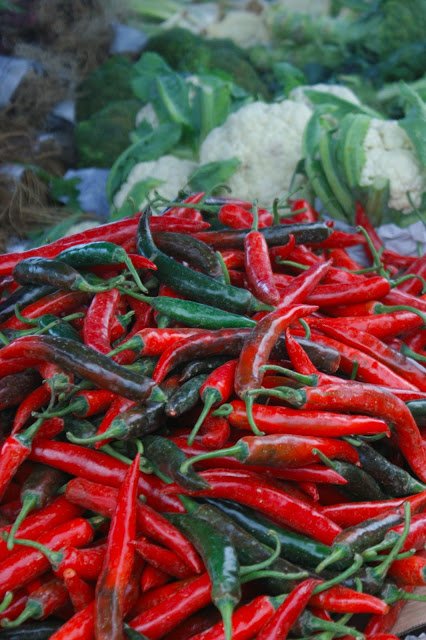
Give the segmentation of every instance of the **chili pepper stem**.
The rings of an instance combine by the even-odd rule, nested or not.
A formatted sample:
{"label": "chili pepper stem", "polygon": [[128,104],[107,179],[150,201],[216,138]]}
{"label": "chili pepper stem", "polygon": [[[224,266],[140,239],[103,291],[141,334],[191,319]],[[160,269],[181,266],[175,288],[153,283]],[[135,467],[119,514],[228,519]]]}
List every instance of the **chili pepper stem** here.
{"label": "chili pepper stem", "polygon": [[216,605],[221,615],[223,623],[225,640],[232,640],[232,617],[234,606],[232,602],[228,601],[224,602],[217,602]]}
{"label": "chili pepper stem", "polygon": [[275,371],[295,380],[300,383],[307,386],[318,386],[318,376],[314,374],[310,375],[306,375],[299,373],[287,368],[276,365],[271,365],[267,364],[261,366],[260,369],[262,371]]}
{"label": "chili pepper stem", "polygon": [[400,349],[401,353],[417,361],[422,362],[426,362],[426,356],[420,354],[414,351],[410,348],[407,345],[403,344]]}
{"label": "chili pepper stem", "polygon": [[317,586],[314,590],[314,594],[320,593],[342,582],[355,573],[357,573],[360,568],[363,564],[364,560],[360,554],[355,554],[354,561],[351,566],[341,573],[333,578]]}
{"label": "chili pepper stem", "polygon": [[287,580],[292,581],[306,578],[309,575],[307,571],[302,570],[298,572],[290,573],[284,573],[276,571],[262,570],[263,571],[258,571],[247,574],[241,576],[241,583],[243,584],[255,580],[263,578],[277,578],[281,580]]}
{"label": "chili pepper stem", "polygon": [[36,617],[40,612],[40,606],[34,601],[26,604],[24,609],[17,618],[12,621],[7,619],[2,620],[1,625],[6,628],[14,628],[20,626],[24,622],[31,618]]}
{"label": "chili pepper stem", "polygon": [[404,591],[404,590],[394,586],[392,586],[387,592],[383,599],[389,606],[400,600],[412,600],[417,601],[426,602],[426,594],[415,593],[411,593]]}
{"label": "chili pepper stem", "polygon": [[278,387],[274,390],[259,388],[261,389],[253,389],[248,392],[248,398],[259,394],[265,392],[270,392],[277,391],[276,397],[279,397],[293,406],[298,408],[303,406],[306,401],[306,395],[304,391],[300,389],[294,389],[290,387],[286,387]]}
{"label": "chili pepper stem", "polygon": [[131,260],[127,255],[124,259],[124,263],[135,281],[140,290],[144,293],[148,293],[146,288],[143,284],[138,273]]}
{"label": "chili pepper stem", "polygon": [[[62,553],[53,551],[46,546],[34,540],[30,540],[23,538],[15,538],[13,543],[22,546],[29,547],[35,549],[44,555],[49,561],[53,568],[60,563],[62,559]],[[1,536],[5,539],[6,539],[6,536]]]}
{"label": "chili pepper stem", "polygon": [[281,543],[279,537],[275,531],[271,530],[270,529],[269,534],[274,538],[275,544],[275,548],[272,554],[268,558],[261,562],[255,564],[242,566],[240,568],[240,574],[241,576],[256,572],[258,572],[267,568],[280,556],[281,550]]}
{"label": "chili pepper stem", "polygon": [[204,406],[201,413],[193,427],[188,437],[188,445],[192,445],[197,434],[212,407],[217,401],[217,393],[213,392],[209,394],[208,391],[204,398]]}
{"label": "chili pepper stem", "polygon": [[343,549],[337,549],[328,555],[321,563],[319,563],[315,569],[315,572],[319,574],[326,568],[330,565],[337,562],[345,557],[345,553]]}
{"label": "chili pepper stem", "polygon": [[411,505],[407,500],[404,504],[404,527],[403,531],[396,541],[392,550],[379,565],[369,570],[372,576],[377,580],[381,581],[385,577],[390,566],[397,557],[409,533],[411,520]]}
{"label": "chili pepper stem", "polygon": [[233,408],[231,404],[229,403],[224,403],[214,411],[212,412],[212,416],[219,417],[226,417],[232,414],[233,412]]}
{"label": "chili pepper stem", "polygon": [[381,303],[377,303],[374,307],[374,311],[378,314],[387,313],[391,313],[401,311],[408,311],[419,316],[423,321],[426,326],[426,314],[418,309],[414,307],[407,305],[385,305]]}
{"label": "chili pepper stem", "polygon": [[252,430],[254,434],[260,436],[265,434],[257,426],[254,419],[253,411],[254,397],[251,395],[246,395],[245,400],[247,419]]}
{"label": "chili pepper stem", "polygon": [[14,522],[7,539],[7,548],[9,551],[13,549],[15,535],[19,527],[29,512],[35,508],[37,504],[37,499],[35,496],[29,497],[27,496],[24,500],[20,511]]}
{"label": "chili pepper stem", "polygon": [[123,351],[128,350],[140,351],[143,347],[143,342],[140,336],[136,335],[131,338],[125,342],[115,348],[108,353],[108,357],[111,357]]}
{"label": "chili pepper stem", "polygon": [[204,460],[219,457],[228,456],[226,455],[238,457],[240,454],[244,454],[245,445],[242,443],[240,444],[236,444],[231,447],[209,451],[205,453],[197,455],[187,459],[180,467],[180,471],[184,474],[188,471],[189,468],[198,462]]}
{"label": "chili pepper stem", "polygon": [[8,608],[11,603],[13,599],[13,594],[11,591],[7,591],[1,603],[0,604],[0,613],[2,613]]}
{"label": "chili pepper stem", "polygon": [[393,532],[388,532],[387,537],[387,541],[386,539],[379,543],[365,550],[362,555],[363,555],[364,559],[369,560],[373,560],[377,558],[378,554],[382,551],[386,550],[394,545],[399,536],[395,533],[392,535]]}

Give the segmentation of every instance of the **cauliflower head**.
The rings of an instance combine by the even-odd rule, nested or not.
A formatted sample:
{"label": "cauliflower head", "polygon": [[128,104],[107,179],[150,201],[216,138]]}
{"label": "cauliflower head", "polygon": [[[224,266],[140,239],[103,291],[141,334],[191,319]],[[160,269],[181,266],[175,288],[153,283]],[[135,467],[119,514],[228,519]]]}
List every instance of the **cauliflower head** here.
{"label": "cauliflower head", "polygon": [[242,10],[228,11],[220,21],[211,23],[206,29],[206,36],[209,38],[229,38],[242,48],[247,48],[259,44],[268,44],[270,37],[263,16],[260,14]]}
{"label": "cauliflower head", "polygon": [[396,121],[376,119],[372,118],[363,143],[365,160],[360,179],[360,186],[371,186],[379,178],[389,179],[390,195],[388,206],[392,209],[407,213],[413,210],[407,196],[408,191],[416,207],[420,206],[422,196],[426,189],[426,172],[417,157],[413,146],[407,134]]}
{"label": "cauliflower head", "polygon": [[293,174],[302,155],[302,140],[305,127],[312,113],[311,109],[306,105],[289,100],[278,103],[268,104],[258,101],[247,105],[229,116],[223,125],[212,130],[203,142],[200,152],[200,164],[237,157],[241,163],[235,174],[228,180],[228,185],[236,196],[249,200],[257,199],[261,205],[270,206],[274,198],[286,192],[289,188]]}
{"label": "cauliflower head", "polygon": [[[190,176],[198,164],[191,161],[177,158],[171,155],[164,155],[157,160],[138,163],[133,167],[128,176],[126,181],[121,187],[114,197],[114,205],[118,208],[122,207],[133,187],[138,183],[151,178],[162,181],[161,185],[157,187],[158,192],[165,198],[170,200],[176,197],[178,193],[187,183]],[[142,208],[147,204],[145,200],[142,202],[135,202],[136,208]]]}
{"label": "cauliflower head", "polygon": [[320,84],[301,86],[297,87],[291,91],[289,95],[290,99],[304,104],[311,107],[312,103],[306,94],[306,90],[312,90],[332,95],[347,101],[353,104],[360,105],[361,103],[357,96],[348,88],[344,86],[335,84],[330,84],[318,83]]}

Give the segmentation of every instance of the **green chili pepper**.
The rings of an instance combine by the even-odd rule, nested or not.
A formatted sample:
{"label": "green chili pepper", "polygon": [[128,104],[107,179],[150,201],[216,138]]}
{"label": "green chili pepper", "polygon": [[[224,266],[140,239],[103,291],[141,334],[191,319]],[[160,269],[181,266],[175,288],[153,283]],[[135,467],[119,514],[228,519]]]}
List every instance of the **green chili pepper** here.
{"label": "green chili pepper", "polygon": [[59,289],[87,292],[98,292],[107,290],[113,286],[112,281],[105,281],[92,278],[93,283],[84,278],[76,269],[57,259],[38,258],[34,257],[20,261],[15,267],[13,273],[15,280],[21,284],[44,284],[53,286]]}
{"label": "green chili pepper", "polygon": [[[38,319],[38,325],[40,329],[46,329],[47,336],[48,335],[61,338],[66,338],[81,342],[81,338],[79,334],[72,325],[52,314],[45,314]],[[51,326],[47,329],[47,328],[50,324]]]}
{"label": "green chili pepper", "polygon": [[426,426],[426,400],[413,400],[415,401],[410,401],[406,403],[417,424],[420,426]]}
{"label": "green chili pepper", "polygon": [[154,243],[149,226],[149,219],[146,211],[141,217],[138,229],[137,247],[140,253],[154,262],[157,267],[156,276],[158,280],[170,286],[178,292],[193,300],[232,312],[242,314],[246,313],[251,314],[259,310],[268,310],[272,308],[260,302],[247,290],[231,286],[187,267],[160,251]]}
{"label": "green chili pepper", "polygon": [[212,585],[211,596],[213,602],[220,611],[223,621],[226,640],[232,640],[232,611],[241,599],[241,593],[238,556],[234,546],[226,535],[207,522],[192,515],[168,514],[167,517],[188,537],[200,554],[204,562],[210,577]]}
{"label": "green chili pepper", "polygon": [[201,374],[190,379],[183,384],[172,394],[167,403],[165,409],[166,414],[172,417],[177,417],[195,407],[199,401],[199,390],[207,377],[207,374]]}
{"label": "green chili pepper", "polygon": [[146,291],[141,281],[138,273],[127,253],[122,247],[110,242],[104,241],[91,242],[93,243],[76,245],[68,248],[61,252],[56,258],[75,268],[89,268],[95,266],[104,265],[125,264],[128,270],[132,275],[137,285],[142,291]]}
{"label": "green chili pepper", "polygon": [[251,328],[255,326],[256,322],[250,318],[232,313],[204,304],[187,300],[183,300],[165,296],[152,297],[144,296],[127,289],[122,289],[123,292],[138,299],[146,302],[154,308],[158,312],[188,327],[197,327],[209,329],[230,328]]}
{"label": "green chili pepper", "polygon": [[142,439],[144,450],[144,455],[149,462],[163,474],[183,487],[189,490],[201,490],[209,487],[208,483],[197,473],[192,470],[188,473],[183,474],[180,470],[182,463],[186,460],[186,456],[176,444],[166,438],[155,435],[153,436],[147,436]]}

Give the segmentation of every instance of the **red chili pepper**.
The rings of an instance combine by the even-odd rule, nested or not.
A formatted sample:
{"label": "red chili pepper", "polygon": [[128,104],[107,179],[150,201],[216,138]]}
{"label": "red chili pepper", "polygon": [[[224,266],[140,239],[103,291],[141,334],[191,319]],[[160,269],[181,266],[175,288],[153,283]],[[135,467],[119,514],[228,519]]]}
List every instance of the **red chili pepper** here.
{"label": "red chili pepper", "polygon": [[[349,415],[324,411],[303,411],[280,406],[253,404],[253,417],[260,430],[268,434],[284,433],[303,434],[314,436],[341,437],[351,435],[373,435],[377,433],[389,433],[389,428],[383,420],[363,415]],[[249,430],[250,426],[245,405],[242,401],[232,400],[231,404],[233,411],[228,417],[231,426],[244,430]]]}
{"label": "red chili pepper", "polygon": [[291,202],[291,211],[295,213],[291,218],[291,222],[316,222],[319,218],[319,214],[314,208],[307,200],[303,199],[298,199]]}
{"label": "red chili pepper", "polygon": [[[250,229],[253,224],[253,213],[237,203],[226,203],[221,208],[218,214],[218,218],[221,223],[234,229]],[[264,209],[259,209],[258,213],[259,223],[259,228],[264,228],[273,224],[273,217],[271,213]]]}
{"label": "red chili pepper", "polygon": [[111,351],[111,332],[112,322],[116,312],[120,299],[120,292],[116,289],[111,289],[107,291],[95,294],[85,316],[83,328],[83,339],[86,345],[102,353],[107,354]]}
{"label": "red chili pepper", "polygon": [[405,281],[398,285],[398,289],[414,296],[418,295],[422,292],[423,286],[421,278],[426,278],[426,261],[425,256],[421,256],[414,261],[407,269],[404,275],[413,274],[419,276],[418,278],[413,278]]}
{"label": "red chili pepper", "polygon": [[137,454],[132,464],[127,471],[117,497],[117,506],[111,521],[106,552],[102,571],[96,585],[95,612],[95,635],[98,640],[111,640],[123,638],[124,598],[125,586],[130,578],[134,563],[134,548],[130,543],[136,533],[136,511],[140,455]]}
{"label": "red chili pepper", "polygon": [[[183,206],[175,206],[165,211],[164,216],[185,216],[190,213],[190,218],[194,217],[197,218],[201,214],[197,210]],[[198,192],[192,194],[182,201],[182,204],[196,204],[201,203],[205,196],[205,192]],[[199,214],[195,216],[194,214]]]}
{"label": "red chili pepper", "polygon": [[[156,232],[167,231],[175,231],[181,233],[191,234],[209,229],[211,225],[202,219],[191,219],[187,217],[172,215],[166,212],[166,214],[159,216],[151,216],[150,223],[151,230]],[[135,234],[134,232],[131,239],[134,240]]]}
{"label": "red chili pepper", "polygon": [[9,605],[4,611],[0,613],[0,623],[5,619],[11,620],[15,620],[21,613],[24,609],[28,599],[28,595],[27,591],[23,589],[19,589],[14,592],[12,601]]}
{"label": "red chili pepper", "polygon": [[[82,513],[82,509],[69,501],[63,497],[59,497],[46,506],[28,516],[21,524],[18,531],[20,537],[36,540],[47,530],[53,528],[62,523],[77,517]],[[0,529],[0,561],[21,550],[16,546],[11,550],[7,550],[6,541],[2,538],[11,531],[12,525],[8,525]]]}
{"label": "red chili pepper", "polygon": [[[38,576],[43,574],[49,567],[49,560],[39,551],[35,549],[22,548],[0,563],[0,597],[4,596],[7,591],[16,589]],[[93,529],[89,522],[80,517],[61,524],[39,537],[38,542],[48,547],[52,550],[57,550],[66,545],[83,546],[89,543],[93,537]]]}
{"label": "red chili pepper", "polygon": [[[402,506],[403,500],[400,498],[366,502],[361,502],[341,503],[323,507],[322,512],[341,526],[345,528],[352,526],[385,513],[391,509]],[[426,491],[404,498],[404,500],[410,502],[412,514],[425,509],[426,505]]]}
{"label": "red chili pepper", "polygon": [[389,610],[389,606],[383,601],[376,597],[366,593],[361,593],[340,585],[332,588],[312,596],[310,600],[310,605],[321,608],[333,613],[368,613],[385,615]]}
{"label": "red chili pepper", "polygon": [[[66,315],[76,310],[82,303],[86,302],[89,298],[88,294],[79,292],[68,292],[60,291],[48,295],[41,299],[27,306],[21,310],[21,315],[29,319],[35,319],[47,314],[52,314],[58,316]],[[1,324],[1,329],[14,329],[12,330],[28,329],[28,325],[23,322],[16,317],[13,317]]]}
{"label": "red chili pepper", "polygon": [[389,281],[381,277],[376,277],[363,280],[362,285],[357,281],[352,284],[344,284],[340,283],[319,285],[307,298],[308,303],[317,305],[320,307],[328,307],[341,304],[362,302],[379,299],[385,296],[390,290],[390,286]]}
{"label": "red chili pepper", "polygon": [[326,322],[320,329],[325,333],[333,337],[350,346],[360,350],[384,364],[421,390],[426,392],[426,375],[423,367],[407,357],[391,348],[384,343],[378,338],[368,333],[356,329],[350,326],[343,330],[335,327],[330,327]]}
{"label": "red chili pepper", "polygon": [[149,542],[148,538],[140,537],[138,539],[131,542],[135,549],[142,557],[148,563],[167,574],[180,579],[189,577],[195,574],[188,567],[175,553],[171,551]]}
{"label": "red chili pepper", "polygon": [[258,231],[256,227],[247,234],[244,239],[245,263],[245,270],[249,289],[258,299],[267,304],[274,305],[278,304],[280,297],[279,293],[274,283],[271,262],[267,243],[265,237]]}
{"label": "red chili pepper", "polygon": [[93,416],[103,412],[107,410],[117,397],[113,392],[103,389],[91,389],[77,392],[73,397],[68,406],[63,409],[56,412],[56,416],[62,416],[72,414],[77,417],[85,418]]}
{"label": "red chili pepper", "polygon": [[375,314],[376,303],[372,302],[368,302],[364,306],[369,306],[372,315],[346,315],[346,317],[325,319],[313,318],[310,321],[311,326],[320,329],[325,325],[331,327],[339,328],[344,330],[349,326],[371,334],[379,338],[386,338],[398,335],[420,327],[424,324],[421,317],[409,311],[400,311],[396,312]]}
{"label": "red chili pepper", "polygon": [[50,636],[50,640],[93,640],[94,636],[94,602],[92,602],[86,607],[78,612],[64,623],[61,628]]}
{"label": "red chili pepper", "polygon": [[[178,530],[160,514],[143,503],[137,503],[137,522],[139,531],[176,553],[194,573],[200,573],[202,569],[202,564],[194,548]],[[118,490],[114,488],[86,480],[82,478],[74,478],[67,484],[66,491],[67,498],[72,502],[105,516],[110,517],[114,512],[117,500]]]}
{"label": "red chili pepper", "polygon": [[257,640],[275,640],[278,638],[285,640],[293,625],[309,603],[310,599],[315,588],[321,581],[310,578],[297,585],[278,608],[257,636]]}
{"label": "red chili pepper", "polygon": [[54,578],[42,585],[31,593],[26,602],[25,607],[17,618],[11,622],[3,621],[1,625],[7,628],[13,627],[17,627],[30,618],[38,619],[45,619],[66,604],[68,597],[68,591],[60,580]]}
{"label": "red chili pepper", "polygon": [[416,586],[426,586],[426,558],[422,557],[419,555],[413,555],[413,556],[399,560],[394,561],[391,565],[389,570],[389,574],[398,584]]}
{"label": "red chili pepper", "polygon": [[[131,400],[117,396],[112,402],[109,408],[105,414],[97,430],[96,435],[99,435],[106,432],[115,418],[120,414],[131,408],[135,406],[135,402]],[[111,440],[107,438],[104,440],[102,440],[95,443],[95,448],[98,449]]]}
{"label": "red chili pepper", "polygon": [[286,289],[280,291],[280,308],[284,308],[290,305],[303,303],[307,298],[317,287],[320,281],[324,278],[331,266],[331,261],[321,263],[316,262],[316,263],[306,271],[294,278],[286,287]]}
{"label": "red chili pepper", "polygon": [[[391,606],[386,614],[374,614],[369,620],[364,630],[366,637],[370,638],[375,635],[385,633],[391,630],[397,622],[401,611],[406,604],[406,600],[400,600]],[[410,593],[413,591],[414,587],[407,585],[404,590]]]}
{"label": "red chili pepper", "polygon": [[343,269],[351,271],[357,271],[363,267],[351,257],[344,249],[338,248],[332,248],[328,253],[329,259],[331,259],[334,265],[338,270]]}
{"label": "red chili pepper", "polygon": [[426,481],[426,453],[419,430],[415,421],[404,402],[391,393],[373,386],[366,386],[355,382],[349,383],[343,385],[339,384],[329,385],[323,387],[307,388],[303,390],[290,390],[286,392],[286,399],[293,404],[292,398],[299,398],[295,403],[299,408],[350,411],[362,411],[369,414],[379,416],[394,425],[396,442],[409,465],[422,481]]}
{"label": "red chili pepper", "polygon": [[223,469],[206,471],[199,474],[210,484],[210,489],[204,491],[188,492],[180,487],[168,486],[164,491],[173,493],[175,491],[192,495],[229,499],[251,507],[270,517],[275,521],[290,527],[326,544],[330,544],[340,531],[340,527],[317,511],[301,501],[290,496],[270,482],[251,472],[233,471]]}
{"label": "red chili pepper", "polygon": [[[120,487],[127,469],[126,464],[102,452],[91,450],[81,446],[68,443],[43,440],[37,442],[34,446],[30,456],[31,460],[44,463],[76,476],[80,476],[88,480],[114,487]],[[166,495],[162,492],[163,483],[154,477],[141,473],[139,477],[139,491],[145,495],[149,504],[160,510],[178,512],[183,512],[181,502]]]}
{"label": "red chili pepper", "polygon": [[192,583],[196,578],[188,578],[190,579],[177,580],[153,589],[147,592],[143,592],[138,599],[132,612],[134,615],[138,615],[144,611],[151,609],[161,602],[167,599],[169,596],[183,587]]}
{"label": "red chili pepper", "polygon": [[[410,522],[409,532],[402,547],[401,551],[407,551],[411,549],[422,550],[426,544],[426,514],[422,513],[417,515],[413,515]],[[401,535],[405,525],[401,525],[393,528],[390,530]]]}
{"label": "red chili pepper", "polygon": [[276,259],[286,260],[292,253],[295,249],[296,245],[296,239],[293,233],[289,235],[288,242],[284,245],[269,248],[269,253],[271,262],[274,266],[276,271]]}
{"label": "red chili pepper", "polygon": [[223,447],[230,437],[230,426],[228,420],[224,417],[208,415],[200,428],[199,437],[200,444],[208,449],[214,449]]}
{"label": "red chili pepper", "polygon": [[16,411],[13,421],[13,425],[11,433],[13,435],[21,430],[29,419],[32,417],[32,413],[39,410],[50,400],[52,391],[48,383],[43,383],[43,384],[27,395],[23,400]]}
{"label": "red chili pepper", "polygon": [[95,591],[92,585],[90,585],[79,576],[74,569],[68,568],[62,572],[62,578],[72,603],[73,607],[76,612],[83,609],[92,602],[95,594]]}
{"label": "red chili pepper", "polygon": [[143,593],[148,592],[153,589],[161,586],[167,583],[170,579],[169,574],[162,571],[156,568],[151,565],[147,564],[144,568],[142,572],[140,583],[141,592]]}
{"label": "red chili pepper", "polygon": [[143,612],[134,618],[129,622],[129,626],[135,629],[140,633],[146,635],[152,640],[156,640],[170,631],[180,622],[192,614],[206,606],[211,602],[211,587],[210,578],[206,572],[200,576],[188,582],[180,589],[170,594],[167,599],[160,602],[149,610]]}
{"label": "red chili pepper", "polygon": [[202,411],[193,428],[188,438],[188,443],[191,444],[212,407],[217,404],[227,402],[233,392],[234,386],[234,378],[238,360],[229,360],[209,374],[205,381],[200,388],[199,393],[204,406]]}
{"label": "red chili pepper", "polygon": [[222,256],[223,261],[225,265],[228,269],[244,269],[244,265],[245,257],[244,251],[240,250],[224,250],[220,252]]}

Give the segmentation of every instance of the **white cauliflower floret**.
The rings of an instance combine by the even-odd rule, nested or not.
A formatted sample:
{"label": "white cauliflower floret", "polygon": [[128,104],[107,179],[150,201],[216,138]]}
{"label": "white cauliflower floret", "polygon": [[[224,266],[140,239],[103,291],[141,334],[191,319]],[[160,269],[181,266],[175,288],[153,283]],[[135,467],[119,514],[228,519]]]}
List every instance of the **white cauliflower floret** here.
{"label": "white cauliflower floret", "polygon": [[242,48],[246,48],[258,44],[265,44],[269,42],[269,33],[262,15],[248,11],[238,10],[228,11],[220,21],[210,24],[205,31],[208,38],[229,38]]}
{"label": "white cauliflower floret", "polygon": [[357,96],[347,87],[340,85],[333,85],[320,83],[315,85],[306,85],[297,87],[290,92],[289,97],[293,100],[304,104],[308,106],[312,106],[312,103],[304,91],[308,90],[312,90],[330,94],[354,104],[360,105],[361,103]]}
{"label": "white cauliflower floret", "polygon": [[259,101],[247,105],[229,116],[223,125],[212,130],[201,145],[200,156],[201,164],[237,157],[241,163],[234,175],[229,179],[228,184],[236,196],[249,200],[258,199],[261,205],[271,206],[273,199],[288,190],[297,164],[302,156],[302,140],[305,127],[312,113],[308,106],[288,100],[279,103],[267,104]]}
{"label": "white cauliflower floret", "polygon": [[[125,183],[121,187],[114,197],[114,203],[115,207],[120,208],[125,202],[132,188],[138,183],[151,178],[164,181],[157,189],[160,194],[165,198],[170,200],[176,197],[178,193],[187,183],[190,176],[198,164],[191,161],[177,158],[171,155],[161,156],[158,160],[143,162],[135,165],[130,172]],[[137,208],[141,208],[146,205],[146,201],[134,203]]]}
{"label": "white cauliflower floret", "polygon": [[426,171],[422,167],[415,153],[414,148],[406,132],[400,127],[396,121],[388,121],[373,118],[363,142],[363,146],[366,158],[360,180],[360,186],[371,186],[377,178],[383,178],[388,179],[390,184],[390,192],[389,207],[404,212],[409,212],[413,209],[406,195],[408,191],[415,206],[420,206],[422,195],[426,190]]}
{"label": "white cauliflower floret", "polygon": [[136,115],[135,123],[138,127],[143,121],[147,121],[154,129],[158,126],[159,122],[158,117],[151,103],[148,103],[140,109]]}

